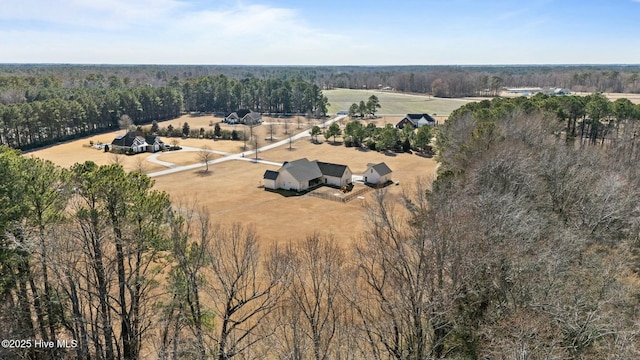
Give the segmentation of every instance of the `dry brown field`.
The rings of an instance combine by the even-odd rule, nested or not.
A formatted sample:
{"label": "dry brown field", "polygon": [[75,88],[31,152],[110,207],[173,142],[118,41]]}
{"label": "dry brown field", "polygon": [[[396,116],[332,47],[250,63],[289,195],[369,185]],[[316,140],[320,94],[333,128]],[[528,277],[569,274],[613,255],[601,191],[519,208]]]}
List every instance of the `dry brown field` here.
{"label": "dry brown field", "polygon": [[[233,160],[211,165],[209,174],[203,174],[201,168],[155,177],[155,188],[168,192],[175,204],[190,204],[197,201],[200,206],[206,206],[215,222],[227,223],[238,222],[254,225],[261,238],[268,243],[298,240],[316,231],[332,235],[341,242],[348,243],[361,234],[366,213],[364,204],[371,199],[373,192],[363,194],[364,199],[357,198],[345,203],[305,195],[287,197],[262,189],[262,177],[266,169],[276,170],[278,166],[261,164],[243,160]],[[342,146],[340,136],[336,144],[319,135],[320,144],[313,144],[308,137],[294,142],[290,151],[288,145],[258,153],[260,159],[276,162],[290,161],[303,157],[348,165],[355,175],[365,171],[367,163],[386,162],[393,171],[393,180],[400,184],[387,187],[390,196],[400,196],[418,176],[427,177],[435,174],[437,163],[432,159],[421,157],[415,154],[386,154]],[[31,152],[26,156],[35,156],[50,160],[64,168],[89,159],[101,165],[116,162],[114,155],[88,147],[89,141],[100,142],[109,142],[124,131],[116,131],[111,133],[65,143]],[[234,153],[242,151],[243,141],[215,141],[208,139],[176,139],[180,145],[198,148],[206,146],[213,150]],[[120,155],[118,159],[128,171],[143,167],[147,174],[167,168],[147,161],[148,153],[131,156]],[[209,122],[221,120],[210,116],[184,117],[159,123],[162,128],[170,124],[180,128],[186,120],[192,129],[202,127],[209,130]],[[196,152],[165,152],[157,155],[158,159],[180,165],[200,163]],[[252,129],[260,138],[259,146],[269,145],[270,125],[262,124]],[[308,121],[302,120],[300,130],[294,117],[288,127],[295,133],[305,131],[312,126],[320,123],[316,120]],[[285,139],[283,119],[273,119],[265,118],[265,122],[276,121],[281,123],[274,125],[274,141]],[[400,117],[382,117],[375,120],[364,120],[380,126],[398,121]],[[221,124],[222,129],[250,130],[245,126]],[[162,138],[168,144],[174,139]],[[224,156],[215,154],[213,160]]]}
{"label": "dry brown field", "polygon": [[[611,101],[614,101],[621,98],[625,98],[629,99],[632,103],[636,104],[640,104],[640,94],[628,93],[603,93],[603,95]],[[512,98],[522,96],[518,94],[510,94],[505,91],[500,93],[500,97],[508,97]],[[587,92],[570,92],[572,93],[569,95],[584,96],[590,95],[593,93]]]}
{"label": "dry brown field", "polygon": [[[26,156],[34,156],[49,160],[63,167],[67,168],[76,163],[81,163],[88,160],[95,161],[99,166],[115,162],[114,155],[109,153],[89,147],[90,140],[96,143],[109,143],[117,136],[123,134],[124,129],[67,142],[25,153]],[[164,142],[170,144],[175,141],[181,146],[187,146],[200,148],[206,146],[213,150],[233,153],[242,151],[243,142],[237,141],[214,141],[210,139],[174,138],[163,137]],[[203,127],[207,130],[214,128],[208,124],[212,121],[217,123],[223,119],[210,116],[196,116],[184,115],[179,118],[158,123],[160,127],[166,127],[170,124],[176,128],[182,128],[183,122],[188,122],[192,129]],[[147,157],[149,153],[130,156],[121,156],[118,161],[121,161],[125,169],[130,171],[138,168],[141,161]],[[267,125],[254,126],[253,131],[262,138],[261,145],[267,144],[263,139],[268,136],[269,130]],[[145,169],[148,173],[165,169],[165,167],[147,161],[143,161]],[[221,122],[221,128],[230,130],[245,131],[249,133],[249,128],[243,125],[228,125]],[[274,139],[284,139],[284,124],[274,125]],[[295,118],[292,118],[290,128],[297,132],[296,127]],[[318,124],[317,120],[312,120],[311,125]],[[265,117],[264,121],[271,121],[271,118]],[[301,124],[306,127],[306,120]],[[274,119],[279,122],[284,119]],[[196,155],[186,155],[190,158]],[[193,163],[189,159],[186,163]],[[163,153],[163,157],[169,155]]]}
{"label": "dry brown field", "polygon": [[[362,233],[366,213],[364,204],[371,199],[373,192],[363,194],[364,199],[354,199],[346,203],[338,202],[306,195],[285,197],[277,193],[264,190],[262,186],[262,176],[267,169],[276,170],[276,166],[236,160],[210,165],[210,173],[204,176],[199,169],[156,177],[156,188],[168,192],[175,203],[192,204],[195,200],[202,206],[206,206],[215,222],[229,223],[237,221],[255,226],[262,240],[268,243],[292,241],[298,240],[315,231],[332,235],[341,243],[349,243]],[[424,158],[414,154],[395,154],[388,156],[374,151],[362,151],[340,145],[332,145],[330,141],[326,141],[321,144],[313,144],[306,138],[293,142],[293,150],[289,150],[287,145],[258,154],[260,159],[279,162],[288,161],[304,157],[349,165],[354,174],[364,171],[367,163],[385,161],[393,171],[393,180],[400,184],[386,187],[390,196],[400,196],[403,190],[409,190],[412,184],[418,176],[426,177],[434,175],[437,164],[434,159]]]}
{"label": "dry brown field", "polygon": [[632,103],[636,104],[640,104],[640,94],[622,93],[604,93],[604,94],[610,101],[614,101],[621,98],[625,98],[629,99]]}

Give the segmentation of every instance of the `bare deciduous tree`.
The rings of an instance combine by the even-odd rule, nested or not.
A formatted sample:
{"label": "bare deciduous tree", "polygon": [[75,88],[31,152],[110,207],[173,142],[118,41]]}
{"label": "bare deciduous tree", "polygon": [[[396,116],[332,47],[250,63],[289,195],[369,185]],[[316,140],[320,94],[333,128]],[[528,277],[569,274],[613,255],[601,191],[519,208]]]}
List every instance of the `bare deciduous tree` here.
{"label": "bare deciduous tree", "polygon": [[[203,295],[202,289],[207,287],[208,283],[204,274],[209,262],[207,251],[211,238],[211,227],[208,210],[199,207],[195,204],[183,206],[177,206],[168,213],[169,226],[171,230],[172,252],[176,260],[169,277],[171,293],[171,299],[165,307],[163,312],[160,348],[158,352],[161,359],[168,359],[171,355],[176,356],[189,354],[193,357],[203,360],[210,356],[213,347],[207,342],[212,316],[203,304]],[[187,329],[186,334],[181,329]]]}
{"label": "bare deciduous tree", "polygon": [[205,168],[204,172],[208,174],[209,168],[209,161],[213,159],[215,155],[212,151],[211,153],[209,146],[204,146],[199,150],[197,154],[199,161],[205,164]]}
{"label": "bare deciduous tree", "polygon": [[146,174],[147,169],[147,165],[146,160],[144,157],[138,156],[135,159],[135,169],[133,169],[141,174]]}
{"label": "bare deciduous tree", "polygon": [[218,226],[213,229],[212,238],[208,251],[211,261],[212,276],[210,293],[217,317],[220,321],[216,329],[216,357],[220,360],[229,359],[244,352],[262,340],[267,335],[258,331],[263,320],[274,310],[284,291],[284,287],[280,285],[286,276],[286,267],[276,260],[281,256],[276,252],[269,254],[272,260],[262,263],[260,250],[255,230],[236,223],[228,226]]}
{"label": "bare deciduous tree", "polygon": [[304,344],[309,344],[308,348],[314,359],[319,360],[331,357],[336,333],[345,312],[345,302],[341,293],[341,288],[344,284],[346,266],[344,253],[330,237],[323,238],[317,233],[313,233],[297,246],[290,245],[287,251],[287,257],[291,259],[292,273],[292,280],[287,293],[287,297],[290,304],[288,312],[291,316],[291,328],[285,329],[283,336],[290,337],[291,343],[289,347],[300,353],[302,358],[307,358]]}
{"label": "bare deciduous tree", "polygon": [[131,130],[135,130],[135,126],[130,116],[126,114],[123,114],[118,121],[118,124],[121,130],[125,130],[129,131]]}

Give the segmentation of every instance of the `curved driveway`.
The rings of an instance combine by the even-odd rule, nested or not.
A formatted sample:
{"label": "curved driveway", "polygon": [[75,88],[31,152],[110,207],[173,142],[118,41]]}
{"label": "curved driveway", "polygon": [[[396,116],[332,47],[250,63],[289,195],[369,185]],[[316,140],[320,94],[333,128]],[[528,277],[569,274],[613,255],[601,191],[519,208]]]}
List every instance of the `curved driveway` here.
{"label": "curved driveway", "polygon": [[[175,164],[163,161],[157,159],[161,153],[151,154],[147,159],[148,161],[168,167],[169,169],[159,171],[147,174],[150,177],[156,177],[195,169],[206,166],[202,163],[179,166]],[[234,154],[213,150],[208,151],[218,154],[225,155],[224,157],[212,160],[207,163],[210,165],[232,160],[242,160],[255,162],[272,165],[281,166],[281,163],[274,162],[263,160],[257,160],[250,158],[255,152],[255,150],[250,150]],[[258,152],[263,152],[289,143],[290,139],[286,137],[286,139],[258,148]],[[305,130],[291,137],[293,142],[304,137],[310,137],[309,130]],[[340,115],[323,123],[323,126],[327,126],[334,122],[344,119],[347,115]],[[187,147],[183,147],[181,151],[190,152],[203,150],[201,148]]]}

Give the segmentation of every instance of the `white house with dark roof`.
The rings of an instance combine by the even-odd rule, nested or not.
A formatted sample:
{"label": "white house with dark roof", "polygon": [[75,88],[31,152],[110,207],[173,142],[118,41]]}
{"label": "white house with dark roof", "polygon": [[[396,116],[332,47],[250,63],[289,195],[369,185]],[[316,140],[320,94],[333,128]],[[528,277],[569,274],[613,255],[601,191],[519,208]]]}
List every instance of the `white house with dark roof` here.
{"label": "white house with dark roof", "polygon": [[267,189],[271,189],[273,190],[278,189],[277,183],[277,179],[279,175],[279,172],[277,171],[270,170],[266,170],[263,177],[264,183],[264,187]]}
{"label": "white house with dark roof", "polygon": [[407,126],[412,126],[416,128],[427,125],[431,126],[435,126],[437,123],[435,119],[428,114],[408,114],[396,124],[396,128],[401,129]]}
{"label": "white house with dark roof", "polygon": [[254,125],[262,123],[262,119],[261,114],[247,109],[241,109],[230,113],[225,116],[224,122],[231,124],[239,123],[249,125]]}
{"label": "white house with dark roof", "polygon": [[125,134],[118,136],[112,140],[111,145],[112,149],[124,152],[131,151],[135,153],[146,152],[156,152],[164,149],[165,145],[159,136],[151,135],[144,135],[138,131],[130,131]]}
{"label": "white house with dark roof", "polygon": [[316,161],[310,161],[306,158],[302,158],[291,162],[285,162],[281,168],[276,171],[268,170],[264,173],[263,179],[265,189],[280,189],[298,191],[304,191],[317,185],[324,184],[341,187],[351,183],[352,173],[348,166],[339,164],[328,163]]}
{"label": "white house with dark roof", "polygon": [[372,184],[383,184],[391,180],[391,176],[392,170],[383,162],[376,164],[367,164],[367,169],[363,175],[363,179],[365,183]]}
{"label": "white house with dark roof", "polygon": [[316,162],[320,170],[323,175],[324,184],[331,185],[339,187],[346,186],[352,182],[352,173],[348,166],[339,164],[328,163],[317,161]]}

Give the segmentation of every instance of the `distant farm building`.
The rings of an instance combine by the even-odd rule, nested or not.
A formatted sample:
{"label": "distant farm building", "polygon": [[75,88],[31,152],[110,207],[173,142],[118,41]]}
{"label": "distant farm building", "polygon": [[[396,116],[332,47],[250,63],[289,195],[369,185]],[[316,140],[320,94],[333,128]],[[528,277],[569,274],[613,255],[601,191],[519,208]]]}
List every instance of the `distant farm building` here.
{"label": "distant farm building", "polygon": [[118,136],[111,141],[111,148],[117,152],[132,152],[136,153],[145,152],[156,152],[162,150],[166,147],[163,141],[158,136],[152,135],[144,135],[138,131],[130,131],[125,134]]}
{"label": "distant farm building", "polygon": [[349,114],[348,110],[341,110],[337,112],[337,115],[347,115]]}
{"label": "distant farm building", "polygon": [[525,87],[521,88],[508,88],[505,90],[508,95],[524,96],[528,97],[540,93],[548,95],[562,96],[563,95],[569,95],[570,93],[569,89],[557,88],[551,88],[529,87]]}
{"label": "distant farm building", "polygon": [[408,114],[396,124],[396,128],[401,129],[407,126],[412,126],[413,128],[417,128],[425,125],[434,126],[437,124],[436,120],[428,114]]}
{"label": "distant farm building", "polygon": [[532,87],[530,88],[524,87],[522,88],[507,88],[506,91],[510,94],[524,96],[528,96],[543,92],[543,89],[539,87]]}

